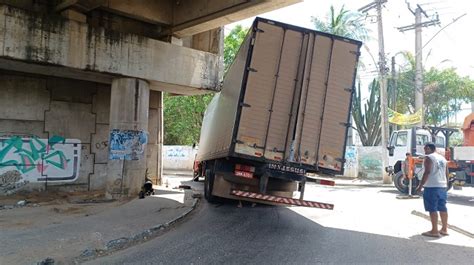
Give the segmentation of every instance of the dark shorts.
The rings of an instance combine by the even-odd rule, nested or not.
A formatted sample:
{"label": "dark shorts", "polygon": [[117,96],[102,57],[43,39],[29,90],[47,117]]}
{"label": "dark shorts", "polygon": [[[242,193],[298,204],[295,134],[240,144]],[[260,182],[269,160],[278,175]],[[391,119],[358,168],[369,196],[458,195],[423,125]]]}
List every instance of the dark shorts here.
{"label": "dark shorts", "polygon": [[424,188],[423,197],[424,201],[424,205],[425,211],[432,212],[436,212],[438,211],[443,212],[447,212],[446,204],[447,198],[447,189],[445,188],[434,188],[426,187],[428,188]]}

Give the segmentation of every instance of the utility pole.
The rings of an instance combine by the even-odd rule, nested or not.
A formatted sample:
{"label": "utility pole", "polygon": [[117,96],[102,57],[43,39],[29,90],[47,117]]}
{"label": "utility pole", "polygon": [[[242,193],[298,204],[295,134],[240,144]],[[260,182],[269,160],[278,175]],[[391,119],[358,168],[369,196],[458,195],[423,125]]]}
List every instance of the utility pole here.
{"label": "utility pole", "polygon": [[415,111],[419,111],[421,108],[421,122],[417,125],[421,126],[424,125],[424,121],[423,98],[423,81],[422,58],[422,54],[421,50],[422,46],[422,29],[420,25],[421,21],[421,9],[418,4],[415,13],[415,22],[416,26],[415,31],[415,55],[416,53],[415,60],[416,64],[415,77]]}
{"label": "utility pole", "polygon": [[421,110],[421,122],[416,125],[420,126],[424,125],[423,95],[423,78],[422,55],[422,28],[426,27],[440,24],[438,15],[436,15],[436,18],[426,22],[422,22],[422,13],[427,18],[429,17],[419,4],[415,10],[415,11],[412,10],[409,3],[407,1],[408,8],[415,16],[415,24],[397,28],[402,32],[415,29],[415,58],[416,62],[415,81],[415,111]]}
{"label": "utility pole", "polygon": [[[393,111],[397,111],[397,92],[398,84],[396,75],[395,64],[396,66],[395,60],[395,56],[392,56],[391,61],[391,67],[392,81],[391,108]],[[393,131],[397,129],[397,125],[393,123],[392,127],[392,131]]]}
{"label": "utility pole", "polygon": [[[387,85],[386,72],[387,72],[385,55],[384,46],[383,25],[382,20],[382,5],[388,1],[386,0],[377,0],[359,9],[360,12],[367,12],[372,9],[375,8],[377,12],[378,32],[379,58],[378,69],[379,75],[380,93],[381,115],[381,144],[384,149],[388,144],[389,133],[388,120],[388,113],[387,104],[388,100],[387,93]],[[383,154],[382,159],[382,168],[386,168],[388,165],[388,156]],[[391,179],[385,171],[383,174],[383,183],[387,184],[391,183]]]}

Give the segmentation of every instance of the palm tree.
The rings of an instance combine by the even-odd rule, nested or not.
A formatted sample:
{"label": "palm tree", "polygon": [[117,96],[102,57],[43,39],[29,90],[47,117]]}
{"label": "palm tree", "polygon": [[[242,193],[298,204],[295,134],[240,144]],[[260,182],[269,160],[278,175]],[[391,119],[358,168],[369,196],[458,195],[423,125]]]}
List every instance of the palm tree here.
{"label": "palm tree", "polygon": [[326,20],[322,20],[313,16],[312,15],[311,20],[317,30],[329,33],[340,36],[354,39],[362,41],[365,41],[369,39],[369,30],[365,26],[363,22],[365,17],[360,13],[351,11],[345,9],[344,4],[341,8],[338,13],[335,12],[335,8],[331,5],[329,14],[326,18]]}
{"label": "palm tree", "polygon": [[[379,91],[378,84],[375,80],[369,85],[370,99],[363,105],[360,90],[360,81],[358,88],[354,94],[352,114],[356,128],[360,136],[361,141],[364,146],[377,145],[380,141],[381,132],[380,121],[380,103],[378,95]],[[330,10],[325,20],[314,17],[311,20],[317,30],[344,37],[365,41],[369,41],[369,30],[364,26],[365,17],[359,13],[346,10],[343,5],[340,10],[336,13],[334,6],[331,5]],[[373,61],[374,65],[378,65],[370,51],[365,44],[364,47]],[[365,69],[363,64],[359,62],[358,68]]]}
{"label": "palm tree", "polygon": [[[335,12],[335,8],[331,4],[330,10],[325,20],[322,20],[313,16],[311,18],[316,30],[340,36],[354,39],[359,40],[363,42],[370,40],[369,35],[370,31],[364,24],[365,20],[365,16],[359,12],[355,12],[345,9],[344,4],[341,8],[338,13]],[[364,47],[367,52],[372,60],[374,65],[378,67],[378,63],[376,62],[375,58],[370,51],[367,45],[363,44]],[[359,61],[359,67],[362,69],[366,69],[362,62]]]}

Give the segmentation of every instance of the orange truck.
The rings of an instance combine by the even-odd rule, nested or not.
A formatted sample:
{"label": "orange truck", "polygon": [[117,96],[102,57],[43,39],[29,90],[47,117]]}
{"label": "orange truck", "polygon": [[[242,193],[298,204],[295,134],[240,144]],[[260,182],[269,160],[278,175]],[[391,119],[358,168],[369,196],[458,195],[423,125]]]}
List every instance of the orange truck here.
{"label": "orange truck", "polygon": [[455,164],[456,177],[459,179],[463,179],[469,184],[474,185],[474,113],[470,113],[465,119],[463,125],[461,129],[463,133],[463,146],[457,146],[452,148],[452,153],[450,154],[450,158]]}

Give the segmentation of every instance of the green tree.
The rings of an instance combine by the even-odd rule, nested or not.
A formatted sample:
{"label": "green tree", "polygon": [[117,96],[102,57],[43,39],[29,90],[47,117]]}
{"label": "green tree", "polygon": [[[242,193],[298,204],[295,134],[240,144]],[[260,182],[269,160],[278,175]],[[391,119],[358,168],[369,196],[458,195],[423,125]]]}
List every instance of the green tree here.
{"label": "green tree", "polygon": [[240,25],[236,25],[229,33],[224,39],[224,68],[226,72],[230,66],[239,50],[240,46],[245,38],[247,34],[248,30],[248,28],[244,28]]}
{"label": "green tree", "polygon": [[345,9],[344,4],[336,14],[335,7],[331,5],[330,10],[324,21],[320,19],[312,16],[311,20],[317,30],[341,36],[358,40],[363,41],[368,40],[369,32],[364,23],[364,18],[362,14]]}
{"label": "green tree", "polygon": [[164,98],[164,144],[169,145],[191,145],[199,141],[200,132],[202,121],[206,107],[212,98],[213,94],[198,95],[192,96],[178,96],[166,94]]}
{"label": "green tree", "polygon": [[381,131],[380,98],[379,94],[380,90],[379,82],[375,79],[374,79],[369,86],[369,90],[370,94],[369,98],[362,107],[362,101],[361,97],[360,82],[359,84],[356,93],[354,93],[353,106],[352,116],[357,127],[355,128],[359,134],[361,141],[364,146],[375,146],[380,144],[381,140]]}
{"label": "green tree", "polygon": [[[474,101],[474,81],[467,77],[462,77],[457,74],[455,68],[451,68],[440,70],[435,68],[431,68],[427,71],[423,68],[423,88],[424,102],[423,106],[425,114],[424,118],[426,124],[431,125],[440,126],[443,121],[455,115],[460,109],[462,104]],[[404,69],[400,72],[398,80],[398,85],[396,89],[397,93],[397,111],[401,113],[415,113],[415,92],[414,87],[415,81],[415,60],[413,55],[408,52],[403,52],[405,59]]]}
{"label": "green tree", "polygon": [[[166,94],[164,98],[164,144],[169,145],[191,145],[199,141],[202,120],[206,109],[214,94],[210,94],[190,96],[182,96]],[[224,66],[226,71],[233,61],[238,50],[247,33],[248,30],[237,24],[224,39]]]}
{"label": "green tree", "polygon": [[443,70],[432,68],[424,75],[426,85],[424,87],[424,100],[425,120],[427,124],[440,125],[443,120],[452,117],[460,110],[463,103],[468,103],[474,101],[474,81],[466,77],[462,77],[457,74],[455,68],[451,68]]}

